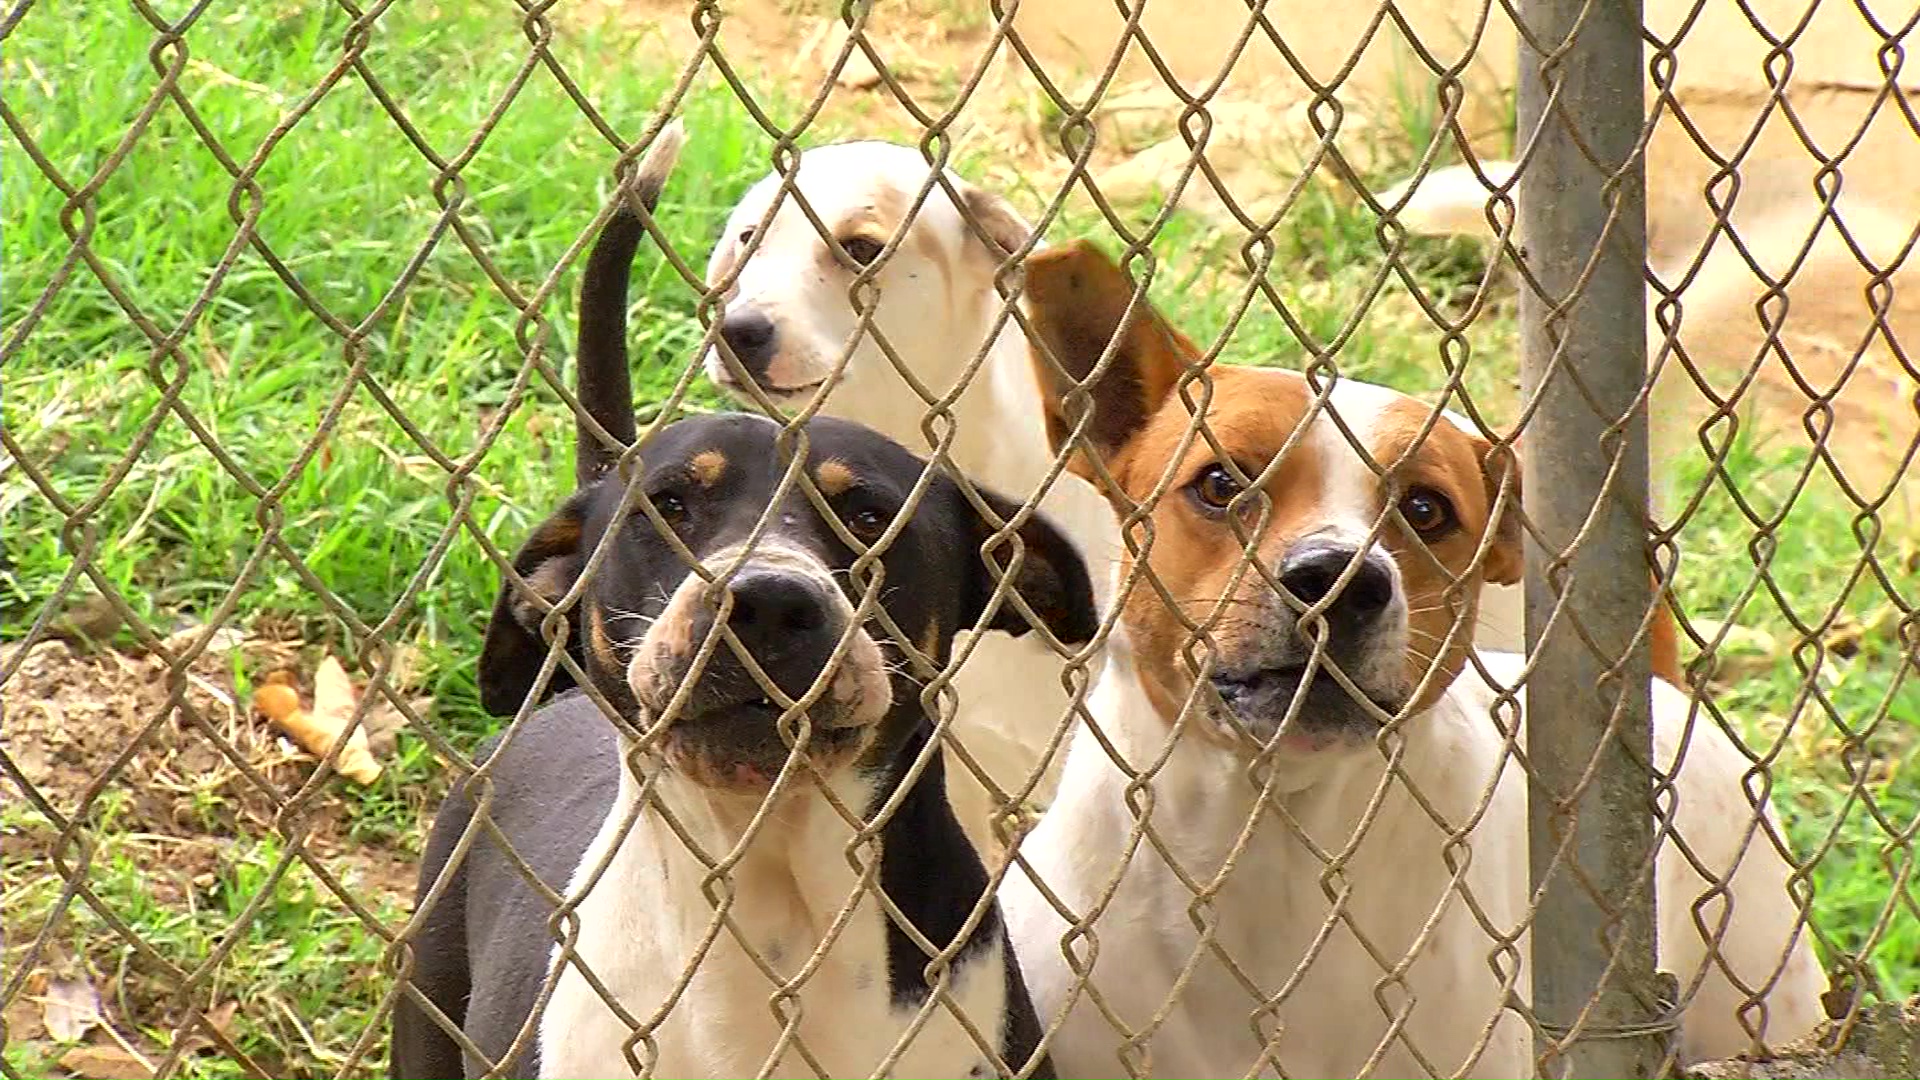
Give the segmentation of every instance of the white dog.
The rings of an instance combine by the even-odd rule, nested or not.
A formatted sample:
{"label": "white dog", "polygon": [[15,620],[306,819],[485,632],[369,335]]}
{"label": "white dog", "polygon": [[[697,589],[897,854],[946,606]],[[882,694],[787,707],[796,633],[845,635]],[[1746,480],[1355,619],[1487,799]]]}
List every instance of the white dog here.
{"label": "white dog", "polygon": [[[1521,570],[1519,525],[1495,507],[1519,488],[1489,444],[1400,393],[1358,382],[1337,383],[1329,404],[1378,463],[1399,465],[1390,484],[1360,457],[1295,372],[1216,365],[1207,423],[1217,445],[1190,435],[1191,413],[1172,388],[1193,347],[1154,313],[1119,327],[1134,283],[1098,250],[1077,244],[1033,256],[1025,271],[1035,330],[1073,377],[1084,380],[1108,340],[1119,338],[1113,368],[1090,390],[1097,404],[1084,435],[1120,491],[1116,507],[1151,503],[1155,543],[1143,557],[1160,584],[1130,589],[1088,710],[1100,732],[1076,731],[1053,806],[1019,848],[1032,874],[1010,873],[1000,895],[1043,1027],[1061,1023],[1050,1047],[1061,1075],[1288,1076],[1533,1075],[1527,1025],[1506,1003],[1529,994],[1527,803],[1523,768],[1508,759],[1495,692],[1436,598],[1458,582],[1515,582]],[[1683,1058],[1717,1057],[1802,1035],[1820,1020],[1823,982],[1793,897],[1770,809],[1744,793],[1748,760],[1708,717],[1692,724],[1686,696],[1655,681],[1656,761],[1677,774],[1675,833],[1657,859],[1659,962],[1683,987]],[[1304,603],[1324,605],[1325,650],[1316,657],[1290,605],[1243,563],[1244,488],[1216,451],[1251,478],[1286,448],[1263,484],[1270,508],[1255,547],[1260,564]],[[1214,663],[1208,685],[1198,686],[1180,655],[1194,625],[1211,623]],[[1061,379],[1042,374],[1049,432],[1057,445],[1069,434]],[[1477,657],[1495,683],[1516,685],[1522,658],[1488,651]],[[1489,932],[1515,936],[1517,948],[1502,951]]]}
{"label": "white dog", "polygon": [[[1008,252],[1026,244],[1031,228],[1004,200],[948,173],[958,204],[936,183],[916,212],[915,203],[932,173],[918,149],[880,142],[855,142],[815,148],[804,153],[793,185],[845,254],[836,254],[792,196],[767,217],[782,188],[777,173],[757,183],[734,210],[708,264],[708,285],[730,284],[721,334],[743,369],[778,405],[800,408],[822,387],[829,391],[822,411],[866,424],[922,453],[934,448],[925,426],[931,399],[953,397],[951,462],[972,479],[1017,497],[1031,497],[1054,468],[1035,394],[1029,344],[993,282]],[[978,642],[957,678],[959,739],[1002,790],[1015,790],[1038,770],[1044,774],[1035,798],[1044,804],[1057,774],[1047,749],[1061,734],[1070,701],[1061,686],[1063,659],[1031,635],[1018,639],[991,637]],[[1077,477],[1058,476],[1041,506],[1075,540],[1091,567],[1108,563],[1120,550],[1117,526],[1102,500]],[[1483,637],[1504,648],[1520,646],[1521,604],[1518,589],[1495,589],[1482,619]],[[872,334],[861,334],[848,289],[857,268],[878,258],[890,242],[896,246],[873,279],[879,293]],[[985,793],[956,765],[954,802],[977,836],[988,809]],[[704,358],[712,381],[742,398],[750,397],[718,348]],[[1096,592],[1104,603],[1106,583],[1096,575]]]}

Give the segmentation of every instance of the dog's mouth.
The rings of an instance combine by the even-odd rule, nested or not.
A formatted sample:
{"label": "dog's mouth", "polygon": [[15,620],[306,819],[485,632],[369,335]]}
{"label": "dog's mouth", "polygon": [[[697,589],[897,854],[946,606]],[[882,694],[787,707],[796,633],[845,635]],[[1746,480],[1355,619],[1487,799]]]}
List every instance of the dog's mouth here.
{"label": "dog's mouth", "polygon": [[788,711],[764,695],[708,705],[675,719],[665,734],[661,747],[672,767],[704,786],[726,789],[763,789],[772,783],[798,748],[818,768],[827,769],[841,764],[859,749],[868,725],[859,722],[845,710],[823,701],[787,722],[784,738],[781,721]]}
{"label": "dog's mouth", "polygon": [[[1405,694],[1374,689],[1348,675],[1362,697],[1358,698],[1327,671],[1306,663],[1287,663],[1240,673],[1216,675],[1211,683],[1232,723],[1255,742],[1292,752],[1311,753],[1371,743],[1383,726],[1375,710],[1390,717],[1406,705]],[[1290,724],[1283,725],[1297,698],[1300,704]]]}
{"label": "dog's mouth", "polygon": [[[767,398],[780,405],[798,404],[808,399],[826,383],[825,378],[810,382],[786,386],[758,382],[754,384]],[[715,376],[714,381],[726,392],[747,401],[754,401],[752,389],[728,373]]]}

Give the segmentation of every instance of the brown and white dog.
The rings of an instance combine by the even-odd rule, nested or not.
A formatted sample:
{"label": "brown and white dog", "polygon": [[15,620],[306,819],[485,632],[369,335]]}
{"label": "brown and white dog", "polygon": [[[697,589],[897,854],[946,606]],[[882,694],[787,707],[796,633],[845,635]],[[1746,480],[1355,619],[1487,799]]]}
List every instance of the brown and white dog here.
{"label": "brown and white dog", "polygon": [[[1073,476],[1057,476],[1034,392],[1030,345],[994,283],[1004,259],[1027,244],[1031,228],[1005,200],[949,172],[940,187],[918,148],[864,140],[816,147],[803,153],[793,184],[805,205],[782,195],[777,173],[758,182],[737,204],[709,260],[707,283],[726,290],[726,311],[719,334],[732,361],[716,346],[703,361],[710,380],[739,397],[752,398],[748,380],[777,405],[798,408],[825,388],[823,412],[865,424],[920,452],[931,451],[928,397],[952,401],[951,461],[979,482],[1024,499],[1054,477],[1041,507],[1065,530],[1091,565],[1104,565],[1118,554],[1118,529],[1099,496]],[[1014,791],[1042,769],[1036,800],[1044,804],[1051,792],[1058,757],[1046,753],[1070,707],[1061,685],[1063,659],[1033,640],[990,638],[978,641],[955,682],[962,706],[954,731],[1000,789]],[[1518,649],[1521,623],[1519,590],[1495,587],[1481,642]],[[955,808],[980,840],[989,805],[985,791],[965,768],[955,768]],[[877,261],[872,333],[862,334],[848,293],[856,274]],[[1107,581],[1096,576],[1096,597],[1105,603]]]}
{"label": "brown and white dog", "polygon": [[[1061,447],[1075,430],[1062,399],[1118,334],[1111,366],[1089,388],[1093,404],[1072,468],[1102,484],[1119,515],[1145,507],[1139,559],[1152,572],[1119,597],[1120,617],[1050,810],[1019,848],[1029,873],[1011,872],[1001,894],[1017,950],[1061,1075],[1530,1076],[1529,1031],[1508,997],[1527,994],[1528,828],[1523,769],[1508,757],[1494,688],[1519,682],[1522,657],[1473,650],[1447,610],[1451,601],[1472,604],[1481,580],[1511,584],[1521,576],[1520,528],[1497,508],[1518,497],[1518,477],[1486,443],[1422,403],[1383,387],[1341,380],[1331,388],[1327,414],[1300,373],[1218,365],[1183,394],[1175,383],[1199,353],[1142,300],[1122,329],[1134,282],[1096,248],[1059,246],[1028,260],[1026,290],[1036,332],[1066,372],[1038,359],[1050,441]],[[1823,978],[1809,946],[1770,808],[1745,794],[1749,760],[1711,720],[1694,723],[1686,696],[1656,680],[1657,762],[1678,770],[1675,832],[1658,857],[1660,967],[1678,975],[1686,1002],[1682,1056],[1716,1056],[1801,1035],[1820,1019]],[[1322,636],[1275,582],[1324,619]],[[1203,435],[1183,395],[1206,411]],[[1517,948],[1503,949],[1489,934],[1514,935]]]}

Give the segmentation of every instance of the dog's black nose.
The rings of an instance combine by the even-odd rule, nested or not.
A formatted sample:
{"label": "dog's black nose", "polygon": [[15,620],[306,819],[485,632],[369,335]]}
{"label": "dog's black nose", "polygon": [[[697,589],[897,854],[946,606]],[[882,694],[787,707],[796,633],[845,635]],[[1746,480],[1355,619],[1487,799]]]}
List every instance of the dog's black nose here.
{"label": "dog's black nose", "polygon": [[720,336],[751,377],[758,381],[762,380],[773,358],[776,330],[774,322],[765,314],[753,307],[729,312],[721,323]]}
{"label": "dog's black nose", "polygon": [[776,647],[795,635],[804,635],[824,628],[827,622],[824,596],[814,583],[796,575],[774,571],[746,569],[729,584],[733,602],[729,625],[744,644],[752,645],[756,640]]}
{"label": "dog's black nose", "polygon": [[824,584],[808,577],[777,568],[747,566],[731,582],[732,607],[727,623],[745,650],[783,692],[797,698],[806,692],[829,662],[844,625]]}
{"label": "dog's black nose", "polygon": [[1325,612],[1331,630],[1361,628],[1386,609],[1394,594],[1393,578],[1383,556],[1369,551],[1363,557],[1356,548],[1343,544],[1307,541],[1297,545],[1289,551],[1280,569],[1279,582],[1301,602],[1312,605],[1326,598],[1357,558],[1352,574]]}

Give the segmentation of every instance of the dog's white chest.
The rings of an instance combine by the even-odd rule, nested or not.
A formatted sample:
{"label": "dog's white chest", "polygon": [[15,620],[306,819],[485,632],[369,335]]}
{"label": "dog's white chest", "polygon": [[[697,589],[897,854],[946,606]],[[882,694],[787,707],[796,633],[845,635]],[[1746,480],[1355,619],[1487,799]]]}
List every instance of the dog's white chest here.
{"label": "dog's white chest", "polygon": [[[856,893],[854,877],[844,870],[782,885],[744,862],[737,870],[729,925],[716,925],[713,906],[701,893],[696,862],[665,849],[678,839],[647,835],[638,827],[578,909],[581,930],[575,952],[587,961],[605,996],[572,964],[567,965],[540,1020],[540,1072],[547,1077],[678,1076],[746,1076],[795,1077],[873,1075],[892,1056],[886,1076],[967,1076],[989,1059],[954,1014],[962,1011],[997,1053],[1006,1006],[1004,956],[998,947],[972,954],[954,977],[948,993],[954,1008],[935,1002],[922,1023],[917,1005],[892,1003],[889,987],[884,913],[874,897],[864,895],[837,929],[834,919]],[[582,863],[591,867],[606,845],[598,839]],[[772,976],[742,947],[742,938],[752,944]],[[804,971],[807,977],[783,991],[780,980],[791,982]],[[627,1013],[623,1018],[608,1002],[609,996]]]}

